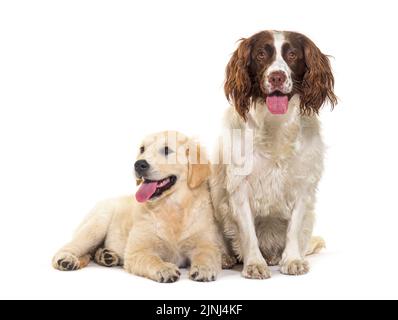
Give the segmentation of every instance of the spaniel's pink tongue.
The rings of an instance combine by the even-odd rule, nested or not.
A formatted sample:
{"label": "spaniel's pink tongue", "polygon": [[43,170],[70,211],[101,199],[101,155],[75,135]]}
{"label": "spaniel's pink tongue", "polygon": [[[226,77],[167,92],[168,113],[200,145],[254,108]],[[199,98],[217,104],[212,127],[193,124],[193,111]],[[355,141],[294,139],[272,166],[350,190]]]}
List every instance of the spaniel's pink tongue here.
{"label": "spaniel's pink tongue", "polygon": [[141,203],[143,203],[149,200],[156,191],[158,183],[157,182],[153,182],[151,183],[143,183],[140,187],[136,194],[136,200]]}
{"label": "spaniel's pink tongue", "polygon": [[287,112],[288,108],[288,97],[286,96],[268,96],[266,100],[266,103],[270,112],[275,115],[280,114],[284,114]]}

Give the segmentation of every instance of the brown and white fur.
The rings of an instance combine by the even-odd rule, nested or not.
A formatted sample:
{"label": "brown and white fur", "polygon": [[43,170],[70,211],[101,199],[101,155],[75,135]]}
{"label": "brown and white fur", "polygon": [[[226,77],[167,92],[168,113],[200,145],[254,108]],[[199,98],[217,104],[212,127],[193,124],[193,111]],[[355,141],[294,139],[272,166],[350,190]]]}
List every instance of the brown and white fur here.
{"label": "brown and white fur", "polygon": [[227,66],[225,92],[232,105],[226,114],[225,125],[227,129],[252,130],[254,136],[253,147],[253,169],[249,175],[234,175],[234,163],[217,165],[211,180],[211,190],[216,216],[222,225],[225,234],[231,241],[234,252],[244,263],[243,276],[248,278],[263,279],[271,277],[268,265],[280,265],[281,273],[291,275],[300,275],[308,272],[309,266],[304,256],[319,251],[324,245],[323,239],[312,237],[317,184],[321,177],[323,167],[324,145],[321,138],[318,112],[324,102],[329,101],[333,107],[336,103],[336,98],[333,92],[334,80],[328,58],[304,35],[291,32],[264,31],[242,40]]}
{"label": "brown and white fur", "polygon": [[[189,277],[196,281],[214,281],[221,268],[221,243],[219,230],[215,224],[208,186],[210,170],[208,162],[203,160],[204,156],[197,144],[182,134],[174,132],[166,132],[146,138],[140,147],[140,151],[135,166],[137,178],[142,187],[148,181],[157,181],[158,185],[162,185],[158,181],[170,181],[169,177],[175,177],[174,184],[161,194],[144,199],[137,196],[137,201],[133,195],[99,203],[79,227],[71,242],[64,246],[53,258],[53,267],[63,271],[71,271],[85,267],[93,256],[98,264],[110,267],[123,264],[125,270],[130,273],[148,278],[160,282],[175,282],[180,276],[179,267],[190,266]],[[147,167],[142,170],[142,163],[146,163]],[[200,157],[202,161],[196,161]]]}

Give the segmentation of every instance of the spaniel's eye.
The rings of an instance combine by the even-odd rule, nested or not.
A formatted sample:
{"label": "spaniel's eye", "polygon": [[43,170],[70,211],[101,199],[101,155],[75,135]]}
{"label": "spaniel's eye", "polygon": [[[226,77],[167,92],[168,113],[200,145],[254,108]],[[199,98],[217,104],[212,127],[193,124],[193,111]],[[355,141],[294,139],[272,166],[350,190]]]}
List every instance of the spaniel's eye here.
{"label": "spaniel's eye", "polygon": [[290,51],[288,54],[288,59],[290,60],[294,60],[297,58],[297,54],[293,51]]}
{"label": "spaniel's eye", "polygon": [[143,146],[141,146],[140,151],[140,152],[142,155],[145,151],[145,147]]}
{"label": "spaniel's eye", "polygon": [[257,59],[261,60],[265,59],[267,55],[266,52],[262,51],[260,51],[257,56]]}

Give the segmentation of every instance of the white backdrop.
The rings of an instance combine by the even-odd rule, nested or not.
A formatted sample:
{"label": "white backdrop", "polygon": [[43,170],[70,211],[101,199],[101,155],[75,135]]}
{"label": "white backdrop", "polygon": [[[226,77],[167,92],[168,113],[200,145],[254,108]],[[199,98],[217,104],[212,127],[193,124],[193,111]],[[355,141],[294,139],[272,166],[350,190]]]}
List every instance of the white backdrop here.
{"label": "white backdrop", "polygon": [[[394,1],[238,1],[103,1],[99,0],[39,1],[0,1],[0,244],[0,298],[156,298],[245,299],[302,298],[398,298],[398,253],[397,169],[398,106],[396,101],[398,68],[396,32],[398,25]],[[326,109],[321,113],[328,150],[325,174],[319,189],[317,233],[326,239],[328,247],[322,254],[311,258],[312,270],[308,275],[296,278],[279,275],[275,268],[272,280],[252,281],[241,278],[238,271],[224,272],[216,283],[202,284],[189,281],[186,275],[176,284],[163,285],[129,275],[120,269],[106,269],[93,266],[74,273],[62,273],[51,269],[51,259],[56,250],[70,238],[73,230],[91,207],[100,199],[135,192],[132,169],[138,143],[145,134],[166,129],[176,129],[197,136],[210,145],[220,129],[221,117],[227,105],[222,89],[225,66],[239,39],[264,29],[294,30],[305,33],[326,53],[331,55],[336,78],[336,92],[341,101],[333,113]]]}

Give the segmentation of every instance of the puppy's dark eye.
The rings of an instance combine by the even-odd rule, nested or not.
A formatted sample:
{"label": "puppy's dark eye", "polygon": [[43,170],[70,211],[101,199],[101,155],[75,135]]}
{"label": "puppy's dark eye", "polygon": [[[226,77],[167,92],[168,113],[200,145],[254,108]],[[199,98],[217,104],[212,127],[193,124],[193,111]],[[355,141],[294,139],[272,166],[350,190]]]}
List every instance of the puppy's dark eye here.
{"label": "puppy's dark eye", "polygon": [[173,153],[173,151],[167,146],[166,146],[160,151],[166,156],[167,156],[171,153]]}
{"label": "puppy's dark eye", "polygon": [[140,152],[142,155],[145,151],[145,147],[143,146],[141,146],[140,151]]}

